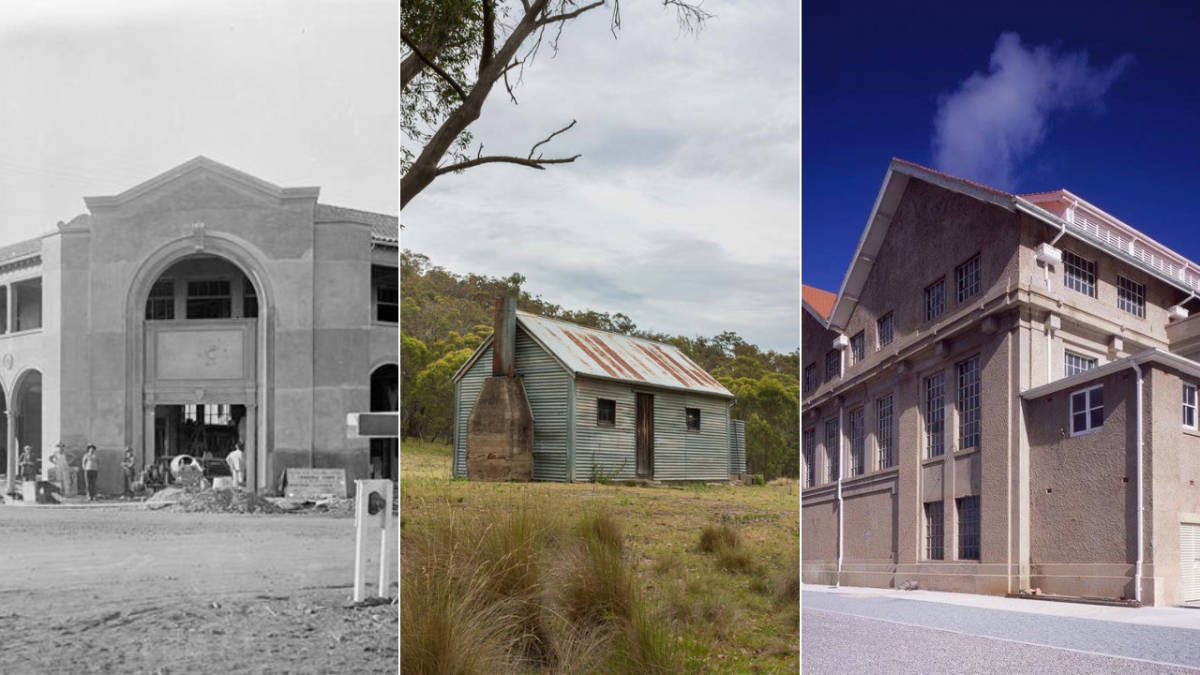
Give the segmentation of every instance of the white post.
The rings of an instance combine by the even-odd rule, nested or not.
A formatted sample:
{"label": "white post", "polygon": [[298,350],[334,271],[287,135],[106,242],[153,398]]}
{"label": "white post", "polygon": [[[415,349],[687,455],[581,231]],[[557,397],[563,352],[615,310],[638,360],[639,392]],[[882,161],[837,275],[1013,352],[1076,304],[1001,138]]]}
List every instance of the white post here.
{"label": "white post", "polygon": [[[355,515],[356,535],[354,585],[353,598],[354,602],[362,602],[366,596],[365,567],[367,563],[366,534],[370,524],[377,518],[380,532],[380,546],[378,584],[376,595],[380,597],[388,597],[388,532],[392,517],[393,489],[393,481],[386,479],[356,480]],[[380,510],[374,514],[370,513],[370,499],[372,494],[376,494],[380,499]]]}

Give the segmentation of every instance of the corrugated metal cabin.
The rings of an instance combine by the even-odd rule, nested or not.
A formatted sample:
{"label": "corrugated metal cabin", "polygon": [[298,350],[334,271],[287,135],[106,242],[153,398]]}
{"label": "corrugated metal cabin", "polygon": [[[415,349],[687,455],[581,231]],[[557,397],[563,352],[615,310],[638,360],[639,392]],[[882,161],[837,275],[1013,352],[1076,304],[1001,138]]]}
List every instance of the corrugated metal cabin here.
{"label": "corrugated metal cabin", "polygon": [[[729,410],[736,397],[674,346],[586,327],[524,312],[516,312],[515,371],[521,381],[534,419],[532,476],[534,480],[579,481],[644,478],[663,481],[726,480],[740,471],[732,454]],[[467,477],[466,425],[484,380],[492,375],[492,338],[488,338],[454,376],[456,399],[453,468],[455,477]]]}

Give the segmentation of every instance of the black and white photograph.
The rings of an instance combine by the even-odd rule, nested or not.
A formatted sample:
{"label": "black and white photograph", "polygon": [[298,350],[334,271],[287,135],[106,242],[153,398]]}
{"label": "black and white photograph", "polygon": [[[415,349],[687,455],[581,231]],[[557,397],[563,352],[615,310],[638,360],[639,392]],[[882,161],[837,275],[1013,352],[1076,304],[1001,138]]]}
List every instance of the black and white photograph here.
{"label": "black and white photograph", "polygon": [[395,673],[397,668],[399,323],[398,6],[391,1],[60,1],[0,5],[0,447],[0,673]]}

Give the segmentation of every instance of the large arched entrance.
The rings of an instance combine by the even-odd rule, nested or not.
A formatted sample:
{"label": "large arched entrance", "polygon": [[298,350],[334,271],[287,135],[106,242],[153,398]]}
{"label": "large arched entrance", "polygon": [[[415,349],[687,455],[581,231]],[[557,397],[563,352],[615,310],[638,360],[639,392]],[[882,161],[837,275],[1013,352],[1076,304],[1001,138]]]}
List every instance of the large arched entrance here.
{"label": "large arched entrance", "polygon": [[261,448],[265,447],[265,415],[266,347],[268,337],[269,289],[263,287],[262,274],[247,264],[249,256],[228,242],[214,240],[200,251],[182,242],[171,245],[146,264],[133,285],[131,323],[133,376],[143,416],[142,426],[131,435],[140,440],[143,466],[163,465],[180,453],[213,460],[214,470],[221,470],[225,456],[240,442],[246,457],[246,488],[257,489],[266,486],[267,466]]}
{"label": "large arched entrance", "polygon": [[15,449],[18,455],[26,446],[31,448],[37,476],[41,473],[43,455],[42,398],[42,373],[37,370],[28,370],[21,374],[15,385],[11,402]]}
{"label": "large arched entrance", "polygon": [[[371,375],[371,391],[370,412],[398,412],[398,369],[396,364],[387,364],[377,368]],[[370,440],[370,457],[372,478],[389,478],[394,481],[398,480],[398,439],[375,439]]]}

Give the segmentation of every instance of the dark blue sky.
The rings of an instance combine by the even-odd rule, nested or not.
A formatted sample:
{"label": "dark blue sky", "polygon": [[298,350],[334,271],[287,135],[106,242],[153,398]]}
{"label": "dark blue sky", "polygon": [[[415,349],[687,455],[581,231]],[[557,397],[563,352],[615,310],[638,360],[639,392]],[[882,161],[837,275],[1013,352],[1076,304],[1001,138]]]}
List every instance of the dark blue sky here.
{"label": "dark blue sky", "polygon": [[1107,68],[1125,54],[1133,60],[1104,93],[1102,113],[1089,106],[1049,116],[1046,135],[1014,169],[1016,192],[1068,189],[1193,260],[1200,260],[1200,210],[1193,204],[1200,181],[1200,66],[1198,9],[1153,2],[1154,10],[1098,10],[1066,3],[880,3],[805,2],[802,10],[802,282],[836,292],[892,156],[933,166],[932,138],[939,97],[953,92],[973,73],[988,73],[990,57],[1002,32],[1018,33],[1024,47],[1048,46],[1058,53],[1086,52],[1091,66]]}

